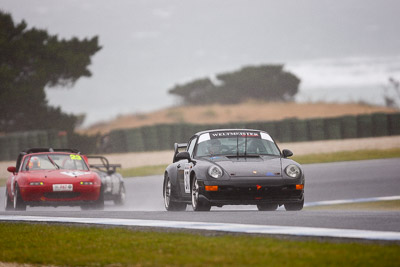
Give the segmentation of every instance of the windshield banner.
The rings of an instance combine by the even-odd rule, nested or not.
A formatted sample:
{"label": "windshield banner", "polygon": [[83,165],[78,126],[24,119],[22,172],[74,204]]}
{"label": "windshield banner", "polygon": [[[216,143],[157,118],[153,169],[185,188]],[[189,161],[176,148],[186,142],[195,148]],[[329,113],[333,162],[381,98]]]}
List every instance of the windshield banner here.
{"label": "windshield banner", "polygon": [[210,132],[210,139],[225,138],[239,137],[256,138],[261,138],[261,137],[259,132],[247,131],[222,131],[218,132]]}

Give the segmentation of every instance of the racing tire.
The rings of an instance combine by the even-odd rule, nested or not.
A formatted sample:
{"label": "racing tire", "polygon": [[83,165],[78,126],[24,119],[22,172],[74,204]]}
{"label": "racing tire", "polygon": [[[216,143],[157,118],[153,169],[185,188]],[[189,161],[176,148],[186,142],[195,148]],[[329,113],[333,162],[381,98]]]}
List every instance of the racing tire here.
{"label": "racing tire", "polygon": [[284,204],[284,206],[287,212],[288,211],[299,211],[303,209],[304,203],[304,197],[300,202],[294,203],[288,203]]}
{"label": "racing tire", "polygon": [[95,202],[91,202],[83,204],[80,206],[81,210],[103,210],[104,208],[104,197],[103,186],[101,186],[100,191],[99,197]]}
{"label": "racing tire", "polygon": [[169,211],[185,211],[186,209],[187,204],[185,203],[178,202],[172,201],[171,197],[173,192],[172,187],[172,185],[168,176],[166,176],[164,183],[163,189],[164,205],[166,210]]}
{"label": "racing tire", "polygon": [[20,193],[20,190],[18,184],[15,185],[14,202],[13,204],[14,210],[19,211],[25,211],[26,209],[26,204],[24,202]]}
{"label": "racing tire", "polygon": [[257,207],[259,211],[274,211],[278,208],[278,204],[274,203],[270,204],[271,203],[268,203],[264,204],[257,204]]}
{"label": "racing tire", "polygon": [[8,193],[8,189],[6,187],[5,194],[5,200],[4,205],[5,211],[9,211],[14,209],[13,204],[10,199],[10,197]]}
{"label": "racing tire", "polygon": [[120,191],[118,195],[114,200],[114,204],[116,205],[120,205],[120,206],[125,204],[126,198],[126,192],[125,187],[123,183],[121,183],[120,186]]}
{"label": "racing tire", "polygon": [[97,200],[93,203],[91,208],[97,210],[103,210],[104,208],[104,195],[103,186],[100,187],[100,192],[98,200]]}
{"label": "racing tire", "polygon": [[192,181],[191,191],[192,205],[193,211],[210,211],[211,207],[211,205],[210,204],[203,201],[199,198],[199,187],[196,176],[194,177]]}

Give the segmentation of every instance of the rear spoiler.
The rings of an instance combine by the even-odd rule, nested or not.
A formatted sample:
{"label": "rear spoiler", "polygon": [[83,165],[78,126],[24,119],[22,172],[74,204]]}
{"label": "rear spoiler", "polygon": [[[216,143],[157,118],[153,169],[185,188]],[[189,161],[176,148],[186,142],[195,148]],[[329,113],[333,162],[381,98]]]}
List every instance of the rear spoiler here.
{"label": "rear spoiler", "polygon": [[188,144],[186,143],[174,143],[174,150],[173,163],[177,161],[176,156],[179,152],[179,149],[186,149]]}
{"label": "rear spoiler", "polygon": [[100,171],[104,171],[101,169],[106,169],[104,170],[108,173],[106,174],[112,174],[116,172],[116,168],[122,168],[122,165],[120,164],[110,164],[107,158],[103,157],[105,156],[87,155],[89,156],[86,156],[89,160],[90,158],[95,159],[100,159],[101,163],[102,164],[89,164],[90,169],[91,168],[94,168]]}

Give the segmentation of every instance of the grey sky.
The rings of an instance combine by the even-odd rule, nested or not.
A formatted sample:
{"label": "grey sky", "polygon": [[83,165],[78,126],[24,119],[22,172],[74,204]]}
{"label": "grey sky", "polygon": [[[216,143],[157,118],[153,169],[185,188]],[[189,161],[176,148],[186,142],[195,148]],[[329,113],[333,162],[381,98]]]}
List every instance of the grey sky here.
{"label": "grey sky", "polygon": [[246,65],[283,63],[302,79],[301,94],[304,100],[313,99],[313,95],[329,96],[329,90],[354,90],[353,99],[363,92],[361,88],[370,88],[372,98],[376,98],[372,90],[385,82],[388,76],[400,75],[400,38],[398,32],[400,24],[400,1],[394,0],[371,1],[365,0],[330,1],[324,0],[281,0],[277,1],[255,0],[250,1],[240,0],[144,0],[140,1],[128,0],[107,1],[103,0],[72,0],[66,1],[44,0],[0,0],[0,7],[3,11],[10,12],[17,23],[24,19],[30,27],[42,28],[62,38],[98,36],[102,50],[96,54],[90,67],[94,77],[79,80],[72,89],[47,90],[50,103],[72,113],[87,113],[87,124],[104,119],[109,119],[119,114],[150,111],[172,105],[175,99],[167,94],[167,90],[177,84],[223,72],[236,70]]}

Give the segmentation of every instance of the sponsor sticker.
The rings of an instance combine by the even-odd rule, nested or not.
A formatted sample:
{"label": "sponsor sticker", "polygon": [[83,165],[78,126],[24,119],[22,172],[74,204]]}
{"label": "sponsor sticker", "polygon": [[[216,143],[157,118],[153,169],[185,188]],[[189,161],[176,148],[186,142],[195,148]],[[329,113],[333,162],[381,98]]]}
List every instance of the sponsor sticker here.
{"label": "sponsor sticker", "polygon": [[198,143],[202,143],[202,142],[210,140],[210,134],[208,133],[204,133],[206,134],[202,134],[199,138]]}
{"label": "sponsor sticker", "polygon": [[62,191],[73,191],[73,185],[71,184],[53,184],[53,191],[57,192]]}
{"label": "sponsor sticker", "polygon": [[62,172],[60,173],[68,176],[73,177],[81,176],[86,174],[88,173],[77,171],[70,171],[66,172]]}
{"label": "sponsor sticker", "polygon": [[77,155],[71,154],[70,157],[72,160],[82,160],[81,156],[79,155]]}

